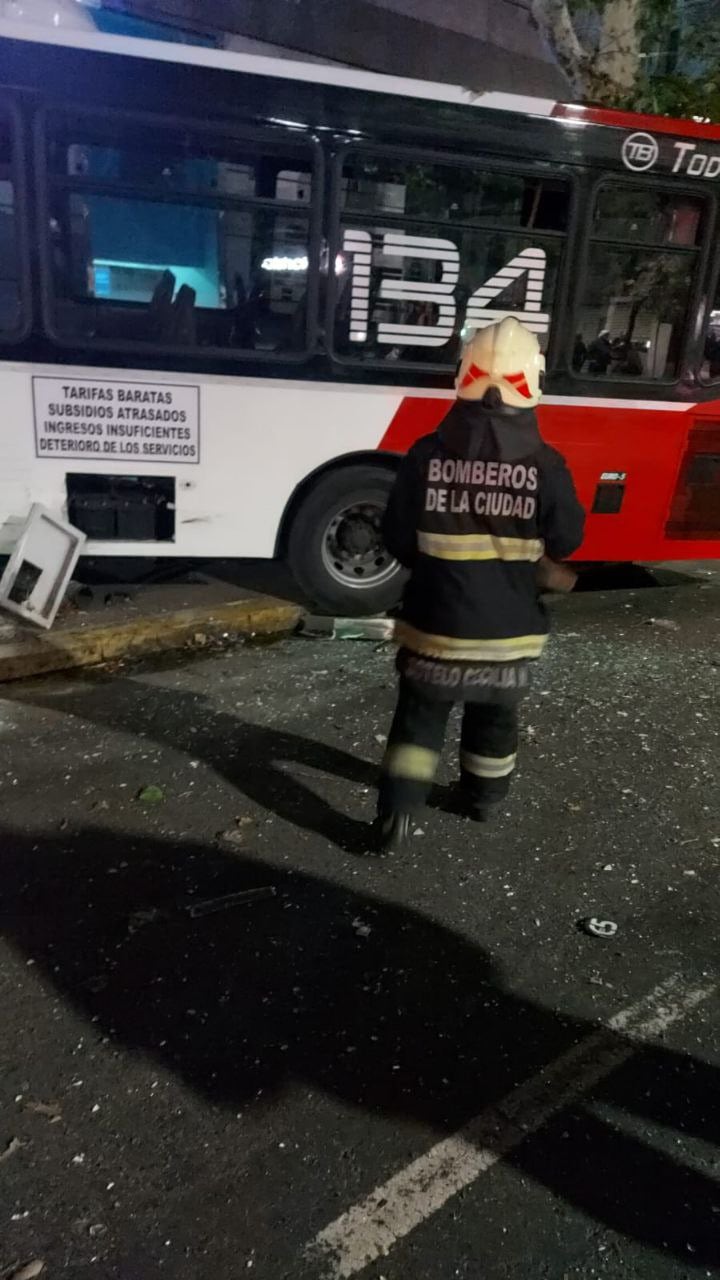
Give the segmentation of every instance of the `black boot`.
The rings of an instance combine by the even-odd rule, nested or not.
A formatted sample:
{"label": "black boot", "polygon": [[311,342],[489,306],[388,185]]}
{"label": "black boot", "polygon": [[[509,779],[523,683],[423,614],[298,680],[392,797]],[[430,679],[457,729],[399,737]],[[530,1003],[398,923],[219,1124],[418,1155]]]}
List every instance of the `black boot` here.
{"label": "black boot", "polygon": [[375,851],[382,854],[389,854],[401,851],[407,844],[410,838],[412,818],[410,814],[399,812],[391,812],[386,814],[379,814],[374,825],[374,843]]}
{"label": "black boot", "polygon": [[442,806],[445,812],[481,823],[489,823],[492,819],[495,805],[486,801],[482,801],[473,795],[471,791],[459,783],[453,788]]}
{"label": "black boot", "polygon": [[473,821],[481,823],[487,823],[492,820],[493,812],[493,806],[475,801],[466,804],[466,815]]}

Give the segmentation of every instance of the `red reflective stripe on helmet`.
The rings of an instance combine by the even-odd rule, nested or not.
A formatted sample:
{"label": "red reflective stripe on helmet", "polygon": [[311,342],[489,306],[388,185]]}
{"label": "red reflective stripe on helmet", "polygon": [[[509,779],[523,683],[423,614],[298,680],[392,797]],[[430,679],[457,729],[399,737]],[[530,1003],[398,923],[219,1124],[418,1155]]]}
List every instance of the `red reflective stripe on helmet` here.
{"label": "red reflective stripe on helmet", "polygon": [[488,376],[486,371],[481,369],[473,363],[469,368],[462,381],[461,388],[465,388],[481,377]]}
{"label": "red reflective stripe on helmet", "polygon": [[532,398],[532,393],[529,387],[524,372],[519,373],[504,375],[505,380],[509,383],[522,395],[527,398]]}

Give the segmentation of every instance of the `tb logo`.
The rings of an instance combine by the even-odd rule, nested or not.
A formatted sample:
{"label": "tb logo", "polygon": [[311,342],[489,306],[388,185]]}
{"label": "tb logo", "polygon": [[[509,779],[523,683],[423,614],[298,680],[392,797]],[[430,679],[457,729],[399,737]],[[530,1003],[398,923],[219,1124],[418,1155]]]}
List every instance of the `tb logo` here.
{"label": "tb logo", "polygon": [[659,146],[657,140],[648,133],[640,131],[629,135],[622,144],[622,158],[626,167],[637,172],[645,171],[653,167],[659,157]]}

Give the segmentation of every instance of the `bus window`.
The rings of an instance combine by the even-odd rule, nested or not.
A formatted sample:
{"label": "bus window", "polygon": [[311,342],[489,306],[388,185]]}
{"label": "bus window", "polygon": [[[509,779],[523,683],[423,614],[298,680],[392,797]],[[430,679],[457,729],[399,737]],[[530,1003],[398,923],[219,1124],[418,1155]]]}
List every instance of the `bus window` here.
{"label": "bus window", "polygon": [[51,172],[58,177],[73,176],[161,193],[277,199],[294,203],[310,204],[312,193],[312,173],[306,170],[311,157],[301,146],[295,156],[284,140],[275,136],[262,142],[224,136],[221,128],[206,136],[181,128],[150,126],[153,130],[153,148],[146,147],[147,135],[135,120],[115,117],[94,120],[83,118],[76,122],[71,119],[53,133],[49,151]]}
{"label": "bus window", "polygon": [[472,167],[390,160],[358,152],[346,156],[339,176],[341,222],[339,243],[341,252],[334,321],[334,352],[339,358],[378,363],[395,362],[454,367],[462,334],[512,313],[535,331],[545,350],[570,207],[570,185],[546,174],[520,175]]}
{"label": "bus window", "polygon": [[649,188],[644,190],[619,186],[607,186],[600,189],[595,204],[593,218],[593,236],[620,240],[692,248],[701,243],[703,204],[701,200]]}
{"label": "bus window", "polygon": [[708,315],[700,374],[704,381],[720,381],[720,302],[716,299]]}
{"label": "bus window", "polygon": [[573,368],[588,375],[669,379],[677,375],[701,241],[704,203],[681,194],[673,195],[658,191],[610,186],[601,188],[596,198],[586,270],[581,295]]}
{"label": "bus window", "polygon": [[13,143],[10,118],[0,114],[0,341],[16,336],[21,328],[23,317],[21,281],[20,277],[16,202],[13,175]]}
{"label": "bus window", "polygon": [[[246,143],[161,130],[147,151],[124,120],[110,128],[105,120],[88,125],[89,140],[84,139],[82,124],[55,128],[49,148],[51,178],[48,216],[54,331],[62,341],[134,344],[246,351],[266,356],[303,352],[306,348],[311,203],[313,191],[312,156],[308,149],[280,146],[274,137],[268,144]],[[99,141],[98,128],[108,130],[109,137]]]}
{"label": "bus window", "polygon": [[566,231],[568,215],[567,184],[550,178],[480,170],[473,167],[459,168],[432,163],[398,163],[386,159],[355,153],[346,159],[342,181],[341,204],[345,213],[388,213],[411,218],[421,218],[480,226],[528,227],[548,231]]}
{"label": "bus window", "polygon": [[715,286],[715,294],[708,311],[705,325],[703,349],[699,362],[699,376],[703,382],[720,382],[720,279]]}

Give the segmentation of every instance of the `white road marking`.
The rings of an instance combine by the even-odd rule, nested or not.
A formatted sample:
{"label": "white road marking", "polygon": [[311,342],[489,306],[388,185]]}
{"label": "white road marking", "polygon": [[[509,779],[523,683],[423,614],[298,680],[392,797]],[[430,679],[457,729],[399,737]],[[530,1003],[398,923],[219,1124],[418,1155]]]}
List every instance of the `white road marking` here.
{"label": "white road marking", "polygon": [[613,1016],[608,1023],[560,1056],[540,1073],[511,1092],[501,1103],[483,1112],[455,1134],[436,1145],[326,1227],[307,1246],[305,1252],[320,1268],[320,1274],[338,1280],[348,1280],[381,1256],[385,1256],[403,1238],[553,1117],[580,1097],[633,1055],[637,1046],[650,1044],[719,989],[716,981],[692,988],[677,973],[650,992],[647,996]]}

